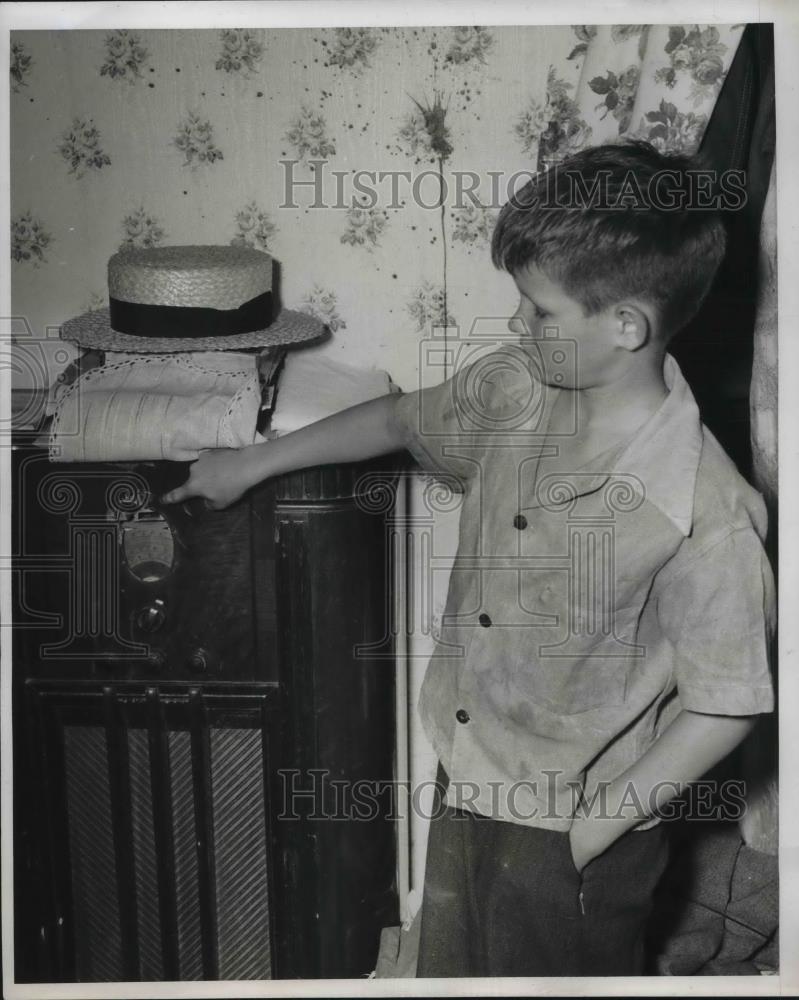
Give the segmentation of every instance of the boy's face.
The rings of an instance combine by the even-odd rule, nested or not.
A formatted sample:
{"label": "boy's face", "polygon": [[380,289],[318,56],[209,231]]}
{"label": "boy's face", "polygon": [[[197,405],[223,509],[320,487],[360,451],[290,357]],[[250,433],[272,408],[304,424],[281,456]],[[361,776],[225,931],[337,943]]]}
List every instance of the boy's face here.
{"label": "boy's face", "polygon": [[[529,345],[537,360],[544,363],[543,382],[549,382],[548,369],[558,376],[551,384],[564,388],[587,388],[611,383],[623,366],[625,352],[618,347],[617,336],[621,322],[613,306],[591,317],[585,317],[582,305],[567,294],[560,285],[552,281],[532,263],[512,276],[521,297],[518,309],[507,325],[519,337],[521,346]],[[574,342],[575,364],[550,366],[549,358],[558,348],[558,340]],[[567,357],[571,357],[573,352],[567,351]]]}

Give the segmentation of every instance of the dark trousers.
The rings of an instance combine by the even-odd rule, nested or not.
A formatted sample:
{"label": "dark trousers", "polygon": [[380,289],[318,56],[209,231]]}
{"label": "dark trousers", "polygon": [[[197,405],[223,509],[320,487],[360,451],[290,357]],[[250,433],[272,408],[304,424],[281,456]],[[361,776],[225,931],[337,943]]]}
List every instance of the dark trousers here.
{"label": "dark trousers", "polygon": [[629,831],[579,873],[573,863],[567,833],[491,819],[441,804],[447,777],[439,767],[435,805],[429,833],[417,977],[516,976],[616,976],[645,974],[644,935],[654,890],[668,861],[668,843],[663,823],[647,831]]}

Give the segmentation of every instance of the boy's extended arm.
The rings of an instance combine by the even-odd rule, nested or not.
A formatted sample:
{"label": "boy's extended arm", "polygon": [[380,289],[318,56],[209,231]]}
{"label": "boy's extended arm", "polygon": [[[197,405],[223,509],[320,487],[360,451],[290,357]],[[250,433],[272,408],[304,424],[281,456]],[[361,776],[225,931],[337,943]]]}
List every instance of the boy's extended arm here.
{"label": "boy's extended arm", "polygon": [[183,485],[167,493],[161,498],[164,503],[175,503],[193,497],[204,497],[211,509],[222,509],[235,501],[247,490],[262,480],[298,469],[324,464],[356,462],[402,449],[406,445],[403,432],[394,418],[394,408],[401,394],[391,393],[352,407],[274,440],[237,449],[220,449],[203,452],[191,466],[189,478]]}
{"label": "boy's extended arm", "polygon": [[578,812],[570,832],[571,847],[575,864],[580,870],[592,859],[605,851],[616,839],[641,820],[640,809],[632,807],[640,802],[650,815],[683,790],[687,784],[700,778],[737,746],[754,726],[757,717],[702,714],[684,709],[642,757],[608,786],[605,806],[600,811],[598,798],[593,811],[589,809],[586,816]]}

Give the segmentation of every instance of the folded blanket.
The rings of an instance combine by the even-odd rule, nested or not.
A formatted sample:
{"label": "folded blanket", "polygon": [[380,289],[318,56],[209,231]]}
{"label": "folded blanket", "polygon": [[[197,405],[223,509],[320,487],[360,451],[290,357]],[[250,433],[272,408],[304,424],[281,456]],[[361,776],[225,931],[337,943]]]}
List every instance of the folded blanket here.
{"label": "folded blanket", "polygon": [[283,370],[278,383],[276,402],[270,425],[270,437],[281,436],[355,405],[388,393],[391,389],[390,379],[385,371],[353,367],[307,351],[289,352]]}
{"label": "folded blanket", "polygon": [[103,365],[83,374],[58,400],[52,423],[49,442],[50,460],[60,462],[167,460],[187,461],[196,459],[202,449],[243,446],[254,442],[260,400],[257,355],[235,352],[196,352],[188,354],[148,355],[108,354]]}

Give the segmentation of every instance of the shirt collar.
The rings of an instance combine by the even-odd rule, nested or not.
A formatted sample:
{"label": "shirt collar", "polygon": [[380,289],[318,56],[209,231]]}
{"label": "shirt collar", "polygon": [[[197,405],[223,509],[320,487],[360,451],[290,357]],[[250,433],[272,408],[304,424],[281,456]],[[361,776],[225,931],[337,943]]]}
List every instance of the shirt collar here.
{"label": "shirt collar", "polygon": [[664,360],[664,379],[669,393],[659,408],[641,428],[614,464],[617,471],[636,476],[644,485],[647,499],[672,521],[684,536],[688,536],[692,528],[696,480],[703,440],[702,428],[699,410],[690,388],[673,356],[667,353]]}
{"label": "shirt collar", "polygon": [[[601,488],[613,474],[627,477],[627,483],[641,482],[647,500],[654,504],[676,527],[684,536],[688,536],[692,530],[695,486],[703,439],[699,410],[690,388],[673,356],[665,354],[663,376],[669,393],[656,411],[638,431],[630,441],[604,453],[575,473],[571,497],[587,494]],[[515,396],[515,379],[509,379],[501,386],[506,395]],[[560,390],[547,387],[548,403],[544,409],[548,412]],[[538,496],[532,506],[539,506],[543,499]]]}

